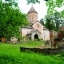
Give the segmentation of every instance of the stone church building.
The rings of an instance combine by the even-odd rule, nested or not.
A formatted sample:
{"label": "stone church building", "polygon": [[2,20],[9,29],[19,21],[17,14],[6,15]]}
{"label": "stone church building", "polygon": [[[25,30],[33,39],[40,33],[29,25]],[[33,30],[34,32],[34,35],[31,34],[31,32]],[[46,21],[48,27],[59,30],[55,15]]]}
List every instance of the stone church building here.
{"label": "stone church building", "polygon": [[21,30],[22,36],[26,36],[30,39],[34,40],[35,39],[41,39],[46,40],[50,40],[50,33],[48,29],[46,28],[44,28],[46,27],[42,25],[38,20],[38,13],[33,7],[33,5],[28,12],[27,14],[28,16],[28,20],[30,24],[31,25],[27,26],[21,27]]}

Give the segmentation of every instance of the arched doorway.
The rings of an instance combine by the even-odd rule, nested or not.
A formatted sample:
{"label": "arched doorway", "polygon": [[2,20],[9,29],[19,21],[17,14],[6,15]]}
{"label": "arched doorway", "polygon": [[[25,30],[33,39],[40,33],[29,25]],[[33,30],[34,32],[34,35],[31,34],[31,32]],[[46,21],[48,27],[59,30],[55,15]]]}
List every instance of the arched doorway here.
{"label": "arched doorway", "polygon": [[39,34],[35,34],[34,36],[34,40],[35,39],[39,40],[38,35]]}

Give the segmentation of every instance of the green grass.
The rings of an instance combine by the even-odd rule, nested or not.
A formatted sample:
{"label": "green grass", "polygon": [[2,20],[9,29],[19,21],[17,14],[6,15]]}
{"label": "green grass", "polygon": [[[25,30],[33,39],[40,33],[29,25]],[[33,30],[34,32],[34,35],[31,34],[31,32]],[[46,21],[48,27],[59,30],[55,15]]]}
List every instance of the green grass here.
{"label": "green grass", "polygon": [[35,48],[39,47],[44,46],[44,42],[42,41],[31,41],[22,43],[21,44],[22,47],[26,47],[33,48],[31,47]]}
{"label": "green grass", "polygon": [[45,55],[37,53],[29,52],[30,53],[26,52],[20,52],[20,46],[24,47],[22,46],[26,47],[28,46],[31,47],[36,46],[37,47],[40,45],[37,45],[41,43],[26,43],[22,44],[24,43],[20,44],[14,44],[16,45],[12,44],[0,43],[0,64],[64,64],[63,58],[59,56],[55,55]]}

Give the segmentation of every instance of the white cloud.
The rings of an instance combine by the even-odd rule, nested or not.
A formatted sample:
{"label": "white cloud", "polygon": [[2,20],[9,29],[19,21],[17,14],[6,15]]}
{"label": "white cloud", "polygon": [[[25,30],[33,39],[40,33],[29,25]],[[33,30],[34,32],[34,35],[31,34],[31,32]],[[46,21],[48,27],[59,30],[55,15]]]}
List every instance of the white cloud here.
{"label": "white cloud", "polygon": [[[46,2],[41,0],[41,3],[39,4],[37,3],[33,5],[33,6],[38,13],[38,18],[39,20],[45,16],[47,12],[47,8],[45,3]],[[26,0],[18,0],[18,5],[21,11],[27,14],[32,5],[32,4],[27,5],[27,4]]]}

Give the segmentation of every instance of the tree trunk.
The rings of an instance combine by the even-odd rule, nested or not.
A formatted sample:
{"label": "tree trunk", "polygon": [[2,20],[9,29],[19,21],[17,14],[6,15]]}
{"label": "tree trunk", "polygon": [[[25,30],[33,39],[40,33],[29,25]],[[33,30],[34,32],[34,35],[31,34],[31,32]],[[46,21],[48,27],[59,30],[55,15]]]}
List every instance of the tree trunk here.
{"label": "tree trunk", "polygon": [[2,42],[6,42],[6,38],[2,37]]}

